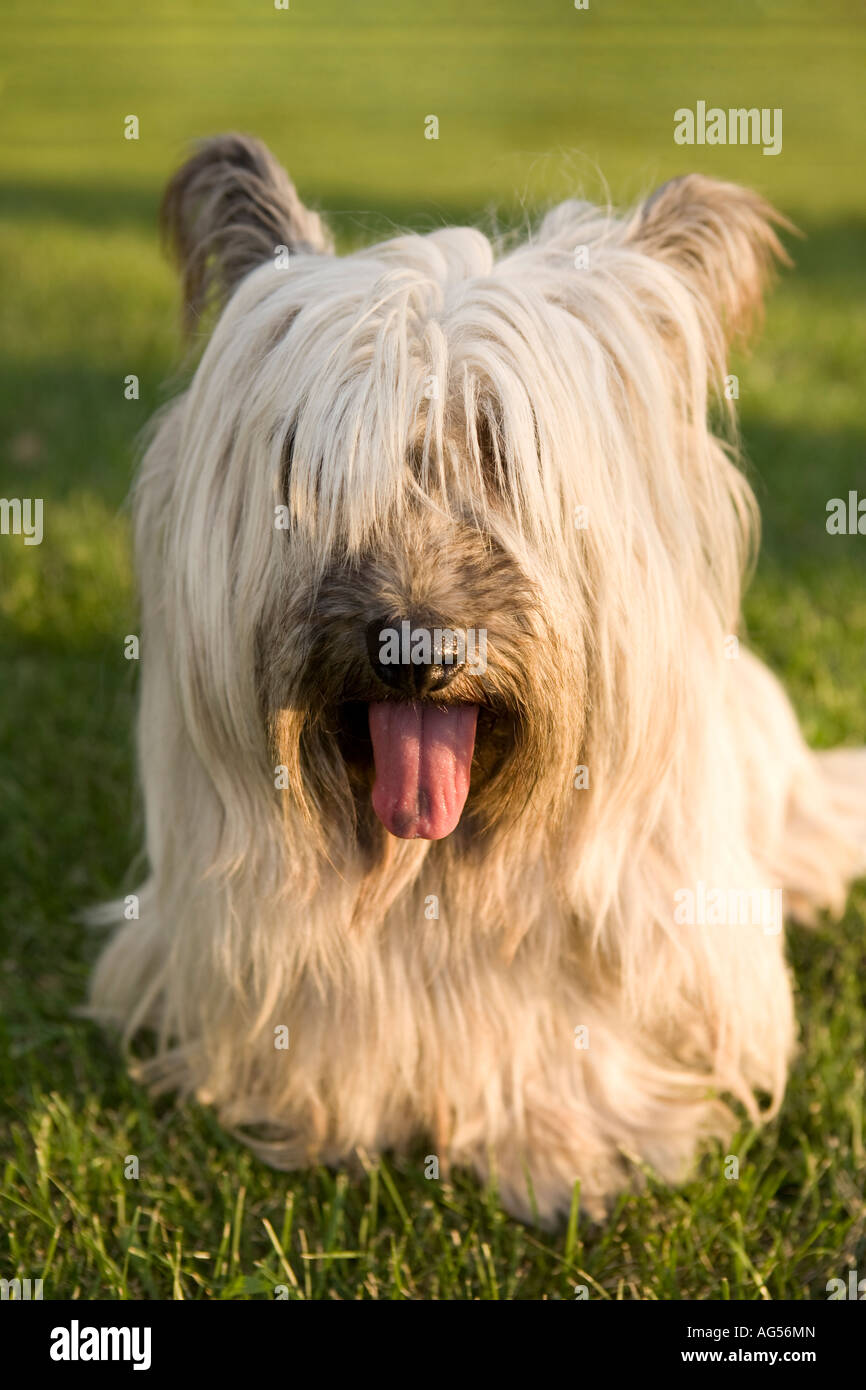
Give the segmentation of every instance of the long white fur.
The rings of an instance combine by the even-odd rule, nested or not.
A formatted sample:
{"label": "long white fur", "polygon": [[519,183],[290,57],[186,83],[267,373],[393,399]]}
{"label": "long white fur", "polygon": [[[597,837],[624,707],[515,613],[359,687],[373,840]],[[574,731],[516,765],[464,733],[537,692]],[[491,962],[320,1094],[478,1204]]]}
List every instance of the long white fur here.
{"label": "long white fur", "polygon": [[[300,254],[284,272],[267,263],[244,279],[219,321],[189,389],[161,418],[144,462],[134,504],[144,627],[139,752],[150,866],[138,920],[122,924],[97,967],[92,1008],[133,1036],[144,1024],[156,1029],[159,1047],[141,1075],[212,1101],[229,1127],[265,1126],[252,1141],[269,1160],[283,1167],[428,1139],[434,1153],[496,1177],[510,1210],[550,1220],[567,1208],[575,1177],[592,1212],[627,1180],[624,1152],[677,1179],[703,1135],[728,1133],[732,1097],[752,1116],[779,1105],[795,1034],[783,938],[756,927],[676,926],[673,893],[697,884],[782,886],[789,909],[842,908],[850,879],[866,866],[866,761],[861,753],[823,760],[807,751],[781,687],[751,655],[726,661],[724,639],[738,630],[742,581],[757,544],[756,504],[731,446],[708,430],[708,389],[724,372],[722,329],[686,274],[641,245],[639,223],[568,203],[525,246],[503,254],[473,228],[401,237],[341,259]],[[583,731],[573,755],[590,769],[589,789],[571,790],[574,766],[559,767],[564,795],[550,815],[536,805],[478,869],[423,842],[394,843],[381,910],[357,919],[366,874],[359,854],[334,867],[322,853],[315,806],[274,790],[273,763],[255,687],[255,633],[278,620],[270,608],[295,573],[305,585],[334,562],[398,535],[403,515],[419,504],[439,516],[466,516],[500,540],[545,597],[564,649],[561,721]],[[485,482],[478,422],[495,408],[502,445],[496,498]],[[289,534],[274,527],[288,434],[293,434]],[[574,246],[590,247],[590,270],[574,268]],[[290,1050],[274,1050],[274,1028],[290,1028]],[[589,1049],[574,1048],[575,1026],[589,1028]],[[440,898],[439,920],[424,917],[429,894]]]}

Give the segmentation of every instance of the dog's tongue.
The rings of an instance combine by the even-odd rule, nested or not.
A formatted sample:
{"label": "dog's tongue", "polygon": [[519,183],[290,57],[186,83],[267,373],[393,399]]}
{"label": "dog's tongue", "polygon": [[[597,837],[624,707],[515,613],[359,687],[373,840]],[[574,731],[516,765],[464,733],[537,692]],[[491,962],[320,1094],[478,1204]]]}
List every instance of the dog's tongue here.
{"label": "dog's tongue", "polygon": [[373,703],[369,704],[369,724],[373,747],[376,777],[372,797],[373,808],[389,833],[404,839],[420,838],[438,840],[450,834],[458,823],[468,794],[478,709],[473,704],[439,708],[421,704]]}

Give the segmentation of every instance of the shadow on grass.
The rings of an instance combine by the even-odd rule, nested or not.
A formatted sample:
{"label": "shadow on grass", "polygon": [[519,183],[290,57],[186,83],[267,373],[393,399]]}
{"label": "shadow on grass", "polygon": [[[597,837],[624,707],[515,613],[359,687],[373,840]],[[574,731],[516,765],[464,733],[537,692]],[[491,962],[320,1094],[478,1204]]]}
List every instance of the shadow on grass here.
{"label": "shadow on grass", "polygon": [[[520,203],[516,190],[510,190],[494,203],[392,197],[374,188],[367,199],[324,180],[316,184],[307,182],[298,192],[327,218],[340,238],[354,245],[408,229],[423,232],[447,225],[480,225],[483,231],[498,227],[506,230],[527,225],[527,211]],[[174,166],[166,167],[165,178],[148,183],[117,185],[84,182],[7,180],[0,182],[0,215],[6,222],[26,224],[57,220],[79,227],[112,229],[133,227],[156,233],[159,200]],[[866,216],[850,215],[834,221],[816,221],[808,209],[787,206],[781,209],[805,236],[785,238],[799,274],[818,286],[837,284],[851,289],[855,282],[866,283]],[[578,180],[572,194],[576,197],[585,196]],[[544,206],[535,209],[533,216],[544,211]]]}
{"label": "shadow on grass", "polygon": [[[164,184],[115,186],[62,183],[35,183],[6,181],[0,184],[0,214],[5,222],[27,224],[61,221],[76,227],[112,230],[132,227],[156,236],[159,204]],[[424,233],[445,225],[486,224],[501,220],[507,228],[521,223],[524,217],[513,201],[504,204],[492,219],[488,205],[384,198],[375,193],[369,200],[323,185],[320,189],[307,186],[300,190],[303,199],[324,214],[340,240],[350,245],[363,244],[410,229]],[[166,170],[166,182],[172,170]]]}
{"label": "shadow on grass", "polygon": [[806,557],[820,559],[829,566],[852,557],[863,537],[828,534],[826,528],[828,500],[848,496],[848,491],[859,487],[862,495],[866,481],[866,427],[803,431],[773,421],[749,415],[742,427],[747,473],[762,513],[762,554],[779,564],[798,562]]}

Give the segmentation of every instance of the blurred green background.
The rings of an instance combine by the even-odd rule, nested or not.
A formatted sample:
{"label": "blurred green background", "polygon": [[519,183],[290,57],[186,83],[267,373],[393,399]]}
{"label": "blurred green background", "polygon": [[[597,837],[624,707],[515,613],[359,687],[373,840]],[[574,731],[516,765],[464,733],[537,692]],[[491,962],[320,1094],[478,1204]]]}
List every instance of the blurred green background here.
{"label": "blurred green background", "polygon": [[[126,1079],[98,1033],[73,1019],[97,945],[73,914],[132,882],[139,841],[131,753],[135,668],[123,659],[123,635],[136,630],[125,503],[141,426],[177,384],[176,286],[156,243],[155,214],[161,188],[193,139],[233,127],[262,137],[285,162],[305,198],[326,212],[344,250],[388,230],[464,220],[508,227],[555,199],[581,192],[627,202],[670,176],[693,169],[752,185],[770,197],[807,234],[770,304],[766,332],[753,356],[737,360],[743,429],[766,526],[766,548],[745,610],[750,639],[784,677],[814,743],[866,742],[866,538],[826,536],[826,500],[866,486],[863,365],[866,349],[866,23],[861,0],[603,3],[578,12],[568,0],[374,0],[369,4],[293,0],[285,12],[267,1],[3,3],[0,63],[0,496],[44,498],[46,538],[38,548],[0,536],[0,878],[3,1095],[7,1104],[0,1274],[44,1272],[52,1296],[255,1296],[293,1272],[292,1296],[567,1297],[580,1268],[599,1297],[824,1296],[822,1279],[839,1273],[864,1247],[862,893],[843,926],[794,940],[805,1040],[782,1122],[753,1143],[741,1183],[721,1183],[711,1156],[683,1197],[655,1187],[624,1203],[604,1234],[575,1229],[558,1241],[528,1236],[464,1181],[433,1194],[412,1164],[370,1172],[360,1188],[321,1172],[288,1179],[262,1171],[221,1136],[207,1114],[154,1108]],[[673,111],[697,104],[783,108],[783,152],[774,159],[755,147],[679,147],[673,143]],[[136,1193],[118,1172],[123,1152],[151,1155]],[[140,400],[124,400],[124,376],[140,376]],[[124,140],[124,117],[139,118],[140,140]],[[426,115],[439,117],[439,141],[423,138]]]}

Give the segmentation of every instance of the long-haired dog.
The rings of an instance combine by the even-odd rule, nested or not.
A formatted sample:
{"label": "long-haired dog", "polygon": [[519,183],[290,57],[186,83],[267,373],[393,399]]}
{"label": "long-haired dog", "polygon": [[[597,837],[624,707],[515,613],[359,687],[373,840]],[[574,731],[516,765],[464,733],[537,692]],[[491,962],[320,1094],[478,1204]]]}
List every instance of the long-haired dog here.
{"label": "long-haired dog", "polygon": [[127,1034],[153,1029],[156,1047],[139,1070],[149,1083],[197,1094],[274,1165],[287,1168],[425,1141],[440,1158],[494,1177],[511,1212],[555,1221],[580,1178],[583,1206],[598,1214],[638,1160],[670,1180],[683,1176],[701,1138],[729,1134],[737,1101],[754,1120],[779,1106],[795,1031],[780,917],[842,911],[850,881],[866,867],[866,753],[811,753],[777,680],[736,642],[742,583],[756,546],[757,516],[722,400],[727,344],[753,320],[779,245],[773,211],[751,192],[695,175],[668,183],[625,218],[574,200],[555,208],[523,244],[503,249],[471,227],[400,236],[342,258],[264,146],[230,135],[206,142],[170,183],[163,222],[183,270],[187,323],[221,311],[190,386],[158,419],[135,492],[136,553],[142,603],[142,683],[138,741],[150,874],[140,891],[140,918],[122,923],[97,966],[91,1006]]}

